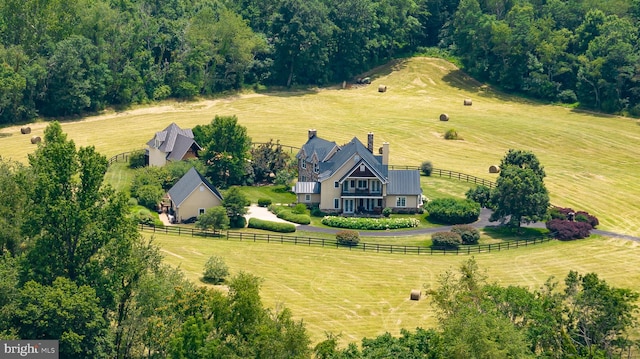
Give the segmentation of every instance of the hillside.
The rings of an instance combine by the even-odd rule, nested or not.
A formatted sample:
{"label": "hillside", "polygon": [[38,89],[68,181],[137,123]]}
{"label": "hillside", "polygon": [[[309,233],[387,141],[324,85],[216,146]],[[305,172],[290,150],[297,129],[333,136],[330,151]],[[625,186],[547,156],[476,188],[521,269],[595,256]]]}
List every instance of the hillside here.
{"label": "hillside", "polygon": [[[395,62],[372,72],[372,85],[341,90],[337,87],[304,91],[255,93],[204,101],[171,103],[90,117],[77,121],[64,123],[63,128],[78,145],[93,145],[107,156],[144,147],[144,143],[157,131],[174,121],[183,128],[209,122],[215,115],[236,115],[256,142],[277,139],[285,145],[298,146],[305,141],[308,127],[317,129],[319,136],[342,144],[355,136],[363,139],[369,131],[375,132],[376,147],[386,140],[391,146],[391,164],[416,165],[426,160],[432,161],[435,167],[450,169],[494,180],[488,172],[488,166],[498,163],[508,148],[532,150],[546,168],[546,182],[553,204],[586,210],[600,217],[601,228],[627,234],[640,235],[640,186],[636,180],[640,172],[638,153],[640,146],[640,128],[633,119],[580,112],[561,107],[537,103],[495,91],[481,85],[444,60],[428,58],[414,58]],[[14,126],[0,130],[0,156],[23,161],[34,148],[29,142],[29,136],[20,135],[20,127]],[[465,140],[448,142],[442,138],[443,132],[454,127]],[[34,135],[41,135],[46,123],[40,122],[31,125]],[[450,116],[448,123],[437,120],[442,112]],[[380,83],[389,87],[386,93],[378,93]],[[473,99],[473,106],[462,106],[465,98]]]}

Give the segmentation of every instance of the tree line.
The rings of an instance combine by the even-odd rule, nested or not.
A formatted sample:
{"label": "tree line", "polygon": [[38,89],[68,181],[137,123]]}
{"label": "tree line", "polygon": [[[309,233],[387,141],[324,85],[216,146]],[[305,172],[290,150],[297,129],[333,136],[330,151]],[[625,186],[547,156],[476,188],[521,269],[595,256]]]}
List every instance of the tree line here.
{"label": "tree line", "polygon": [[103,109],[172,98],[190,98],[237,90],[249,85],[262,86],[322,85],[348,80],[393,58],[435,48],[437,53],[456,58],[470,74],[508,90],[547,100],[575,103],[604,112],[640,115],[638,79],[638,22],[640,7],[637,0],[621,0],[602,2],[583,0],[498,0],[174,0],[166,1],[136,0],[6,0],[0,3],[0,124],[28,121],[36,116],[54,117],[76,115]]}

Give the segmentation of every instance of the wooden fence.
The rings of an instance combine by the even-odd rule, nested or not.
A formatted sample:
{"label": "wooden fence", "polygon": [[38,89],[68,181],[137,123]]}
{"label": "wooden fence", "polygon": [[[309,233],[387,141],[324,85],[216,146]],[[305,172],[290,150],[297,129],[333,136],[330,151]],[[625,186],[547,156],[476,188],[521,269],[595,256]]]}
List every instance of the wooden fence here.
{"label": "wooden fence", "polygon": [[108,165],[110,165],[117,162],[128,162],[129,160],[130,154],[135,151],[130,151],[128,152],[124,152],[111,157],[108,161]]}
{"label": "wooden fence", "polygon": [[199,229],[176,226],[166,226],[161,228],[140,224],[139,229],[146,232],[169,234],[181,236],[203,237],[224,240],[233,240],[249,242],[259,242],[301,245],[307,246],[340,248],[352,251],[356,251],[397,254],[456,255],[468,255],[478,253],[486,253],[519,248],[544,243],[554,239],[549,237],[542,237],[526,240],[515,240],[492,244],[462,246],[456,249],[446,249],[426,247],[367,243],[360,243],[355,246],[340,246],[335,239],[331,239],[264,233],[250,233],[227,231],[204,231]]}

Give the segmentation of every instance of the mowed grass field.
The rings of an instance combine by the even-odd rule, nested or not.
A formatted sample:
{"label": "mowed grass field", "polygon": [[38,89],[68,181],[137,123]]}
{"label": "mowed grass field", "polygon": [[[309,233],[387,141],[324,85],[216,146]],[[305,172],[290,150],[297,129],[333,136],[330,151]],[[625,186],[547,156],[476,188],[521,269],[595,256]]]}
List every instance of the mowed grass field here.
{"label": "mowed grass field", "polygon": [[[425,255],[383,254],[332,248],[307,247],[302,245],[244,242],[155,234],[154,241],[161,246],[166,262],[182,268],[189,279],[199,282],[205,261],[212,255],[222,256],[233,274],[243,270],[263,278],[261,294],[264,305],[272,309],[283,305],[292,310],[296,319],[303,319],[314,343],[323,340],[325,331],[342,335],[341,343],[359,341],[364,337],[374,337],[388,331],[398,336],[401,328],[412,329],[419,327],[428,328],[437,325],[434,309],[428,296],[419,301],[408,300],[412,289],[424,290],[437,288],[437,278],[447,270],[457,270],[462,262],[470,258],[466,255],[429,256]],[[517,285],[535,289],[540,288],[549,277],[553,276],[561,284],[571,269],[581,273],[596,272],[611,285],[640,291],[640,244],[636,242],[602,238],[592,238],[587,240],[571,242],[556,242],[499,252],[478,254],[474,257],[491,281],[504,285]],[[144,232],[144,236],[151,237],[151,233]]]}
{"label": "mowed grass field", "polygon": [[[413,58],[399,61],[371,72],[372,85],[342,90],[338,88],[230,96],[221,99],[192,102],[168,103],[90,117],[74,122],[64,122],[63,129],[79,145],[93,145],[107,156],[144,147],[153,134],[173,122],[183,127],[209,123],[215,115],[236,115],[255,143],[273,139],[290,146],[300,146],[306,141],[308,128],[316,128],[319,136],[342,144],[355,137],[366,143],[367,132],[374,132],[376,149],[385,141],[390,143],[390,164],[417,165],[429,159],[435,167],[458,171],[493,180],[497,176],[488,172],[489,165],[498,164],[509,148],[533,151],[545,167],[547,175],[545,182],[554,204],[589,211],[600,218],[601,228],[627,234],[640,235],[640,128],[634,119],[581,112],[557,106],[542,104],[503,94],[481,85],[444,60],[428,58]],[[19,126],[0,129],[0,156],[23,161],[36,147],[29,143],[30,135],[41,135],[46,123],[40,122],[31,125],[33,134],[20,136]],[[454,127],[464,140],[458,141],[443,140],[443,133]],[[438,121],[441,113],[449,114],[449,122]],[[380,83],[389,87],[386,93],[378,93]],[[473,100],[473,106],[462,106],[465,98]]]}

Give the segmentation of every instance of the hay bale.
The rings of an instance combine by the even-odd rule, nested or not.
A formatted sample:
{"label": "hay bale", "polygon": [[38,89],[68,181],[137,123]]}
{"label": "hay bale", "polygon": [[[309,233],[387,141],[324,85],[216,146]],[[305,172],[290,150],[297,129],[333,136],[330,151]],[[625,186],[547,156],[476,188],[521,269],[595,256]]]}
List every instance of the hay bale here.
{"label": "hay bale", "polygon": [[379,90],[377,91],[382,93],[387,91],[387,86],[385,85],[379,85],[378,89]]}
{"label": "hay bale", "polygon": [[410,294],[410,300],[417,301],[419,301],[421,298],[421,291],[417,290],[412,290]]}
{"label": "hay bale", "polygon": [[472,100],[470,99],[464,99],[464,106],[471,106],[472,104]]}
{"label": "hay bale", "polygon": [[496,165],[491,165],[489,168],[489,173],[499,173],[500,171],[500,167]]}
{"label": "hay bale", "polygon": [[20,131],[21,131],[21,134],[30,134],[31,132],[31,128],[29,127],[22,127]]}
{"label": "hay bale", "polygon": [[36,144],[41,142],[41,137],[37,136],[33,136],[30,141],[31,141],[32,144]]}
{"label": "hay bale", "polygon": [[444,114],[441,114],[439,118],[441,122],[442,121],[448,121],[449,119],[449,118],[448,114],[442,113]]}

